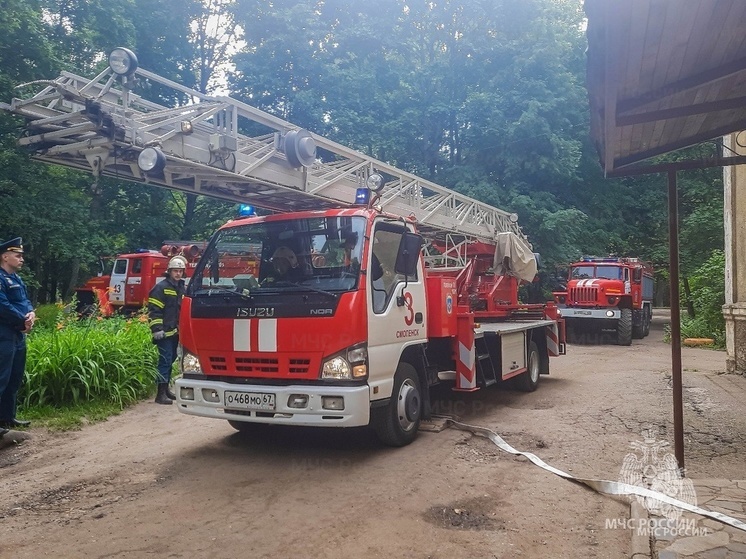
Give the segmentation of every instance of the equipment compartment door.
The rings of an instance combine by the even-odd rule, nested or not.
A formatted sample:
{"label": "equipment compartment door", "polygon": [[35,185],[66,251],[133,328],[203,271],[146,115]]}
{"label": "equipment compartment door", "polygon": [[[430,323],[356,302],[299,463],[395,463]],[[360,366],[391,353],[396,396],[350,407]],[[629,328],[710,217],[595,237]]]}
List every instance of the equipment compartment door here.
{"label": "equipment compartment door", "polygon": [[525,332],[521,331],[522,332],[505,333],[501,335],[502,353],[502,369],[501,374],[504,379],[513,376],[518,372],[526,369],[526,353]]}

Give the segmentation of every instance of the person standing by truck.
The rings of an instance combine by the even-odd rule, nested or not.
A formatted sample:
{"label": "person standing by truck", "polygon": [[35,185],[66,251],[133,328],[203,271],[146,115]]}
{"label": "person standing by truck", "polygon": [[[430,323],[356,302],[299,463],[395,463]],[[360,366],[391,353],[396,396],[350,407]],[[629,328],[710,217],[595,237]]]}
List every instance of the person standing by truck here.
{"label": "person standing by truck", "polygon": [[176,359],[179,339],[178,330],[179,314],[185,286],[184,275],[186,271],[186,259],[181,256],[174,256],[169,262],[165,278],[155,285],[149,294],[148,307],[153,342],[157,347],[159,352],[156,403],[170,405],[176,397],[169,388],[172,366]]}
{"label": "person standing by truck", "polygon": [[29,299],[25,285],[17,273],[22,267],[24,263],[22,239],[18,237],[0,245],[0,436],[4,435],[9,429],[28,426],[30,422],[16,419],[16,398],[23,379],[26,360],[26,335],[32,328],[36,317]]}

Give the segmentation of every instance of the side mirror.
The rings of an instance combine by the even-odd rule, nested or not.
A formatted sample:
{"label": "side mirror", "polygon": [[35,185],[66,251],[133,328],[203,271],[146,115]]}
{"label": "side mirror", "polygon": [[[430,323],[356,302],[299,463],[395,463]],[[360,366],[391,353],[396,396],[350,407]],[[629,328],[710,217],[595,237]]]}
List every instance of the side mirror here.
{"label": "side mirror", "polygon": [[421,247],[423,243],[423,238],[419,235],[408,231],[403,234],[400,242],[395,264],[395,273],[402,274],[408,277],[416,276],[417,264],[419,260]]}

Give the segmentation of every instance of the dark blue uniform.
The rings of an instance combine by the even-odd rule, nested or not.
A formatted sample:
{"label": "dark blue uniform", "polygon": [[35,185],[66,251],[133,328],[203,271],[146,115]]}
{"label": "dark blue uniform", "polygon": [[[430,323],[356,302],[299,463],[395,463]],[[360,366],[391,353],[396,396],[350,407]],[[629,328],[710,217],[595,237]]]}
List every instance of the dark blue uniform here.
{"label": "dark blue uniform", "polygon": [[26,359],[26,335],[22,332],[25,328],[25,316],[33,310],[25,285],[18,275],[14,273],[9,273],[0,267],[0,423],[12,422],[16,416],[16,396],[23,379]]}

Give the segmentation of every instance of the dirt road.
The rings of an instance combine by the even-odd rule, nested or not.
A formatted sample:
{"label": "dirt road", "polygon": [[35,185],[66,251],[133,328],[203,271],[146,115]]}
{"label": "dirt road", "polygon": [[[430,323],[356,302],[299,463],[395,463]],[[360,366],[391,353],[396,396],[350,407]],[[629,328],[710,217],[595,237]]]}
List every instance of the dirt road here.
{"label": "dirt road", "polygon": [[[143,403],[108,421],[73,433],[51,435],[35,429],[32,441],[0,452],[0,558],[232,558],[236,557],[377,558],[628,557],[629,532],[605,527],[605,520],[628,516],[629,503],[598,494],[539,469],[525,460],[501,452],[489,441],[454,429],[422,433],[413,445],[400,449],[383,448],[367,429],[333,430],[268,429],[258,436],[239,435],[227,423],[181,415],[172,407]],[[571,345],[567,356],[552,360],[552,373],[533,394],[487,390],[468,397],[453,394],[436,402],[436,410],[497,431],[517,449],[533,452],[549,463],[576,475],[615,480],[632,442],[641,439],[644,427],[656,428],[658,439],[673,441],[670,346],[662,343],[664,317],[658,315],[649,338],[633,341],[632,347]],[[685,450],[689,477],[743,478],[746,450],[746,421],[743,406],[746,378],[720,374],[724,369],[724,352],[685,348],[683,355],[685,398]]]}

